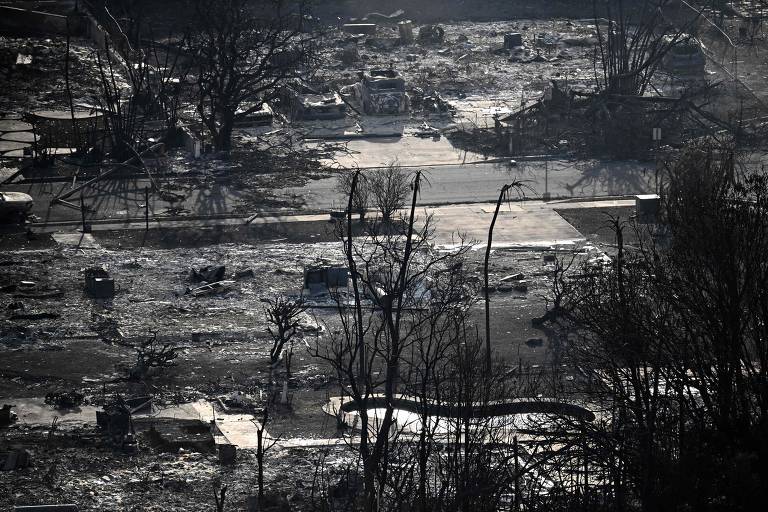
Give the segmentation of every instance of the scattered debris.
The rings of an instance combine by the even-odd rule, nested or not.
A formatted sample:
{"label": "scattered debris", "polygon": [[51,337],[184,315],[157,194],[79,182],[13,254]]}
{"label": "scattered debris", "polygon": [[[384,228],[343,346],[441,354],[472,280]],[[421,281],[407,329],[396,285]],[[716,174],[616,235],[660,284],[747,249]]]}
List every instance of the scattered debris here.
{"label": "scattered debris", "polygon": [[348,287],[349,273],[348,267],[320,267],[318,268],[308,268],[304,270],[303,288],[309,291],[309,295],[315,296],[328,293],[330,289],[343,288]]}
{"label": "scattered debris", "polygon": [[420,128],[413,133],[418,137],[425,138],[435,138],[439,139],[441,135],[439,129],[429,126],[425,121]]}
{"label": "scattered debris", "polygon": [[418,42],[424,44],[442,44],[445,37],[445,30],[441,26],[428,24],[420,27],[418,35]]}
{"label": "scattered debris", "polygon": [[41,299],[45,299],[56,298],[60,297],[64,295],[63,291],[59,289],[45,290],[38,290],[30,289],[32,290],[22,289],[20,287],[18,292],[14,294],[14,298]]}
{"label": "scattered debris", "polygon": [[232,290],[236,284],[236,281],[230,280],[224,280],[210,283],[204,285],[190,290],[189,293],[195,297],[199,297],[209,295],[213,295],[222,294]]}
{"label": "scattered debris", "polygon": [[541,338],[530,338],[525,342],[527,346],[532,347],[539,347],[543,346],[544,342],[545,341]]}
{"label": "scattered debris", "polygon": [[226,268],[224,265],[208,265],[197,270],[193,268],[191,270],[191,280],[194,282],[202,282],[211,283],[221,281],[224,279]]}
{"label": "scattered debris", "polygon": [[47,394],[45,398],[45,403],[61,409],[69,409],[77,407],[83,404],[85,400],[85,395],[75,390],[60,392],[52,392]]}
{"label": "scattered debris", "polygon": [[31,464],[32,456],[28,450],[24,449],[16,449],[18,450],[13,450],[7,453],[0,453],[0,470],[5,471],[12,471],[19,469],[27,468]]}
{"label": "scattered debris", "polygon": [[74,504],[52,504],[48,505],[19,506],[14,506],[14,512],[77,512],[80,510],[78,506]]}
{"label": "scattered debris", "polygon": [[337,57],[341,62],[344,66],[350,66],[360,61],[360,54],[358,49],[356,45],[351,45],[345,47],[338,51]]}
{"label": "scattered debris", "polygon": [[95,298],[110,298],[114,296],[115,292],[115,286],[114,281],[104,267],[93,267],[85,270],[85,289],[88,294]]}
{"label": "scattered debris", "polygon": [[350,23],[342,25],[342,30],[349,33],[356,34],[364,34],[373,35],[376,33],[377,25],[374,23]]}
{"label": "scattered debris", "polygon": [[18,417],[16,413],[12,408],[16,406],[13,405],[5,404],[0,409],[0,426],[6,426],[11,424],[17,421]]}

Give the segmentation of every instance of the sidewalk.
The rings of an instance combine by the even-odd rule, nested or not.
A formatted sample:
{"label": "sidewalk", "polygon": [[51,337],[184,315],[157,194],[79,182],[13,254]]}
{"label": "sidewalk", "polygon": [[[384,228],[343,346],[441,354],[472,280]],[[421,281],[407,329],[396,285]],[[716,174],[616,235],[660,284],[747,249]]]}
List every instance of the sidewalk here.
{"label": "sidewalk", "polygon": [[[494,247],[547,247],[557,245],[572,244],[585,240],[583,236],[557,213],[555,209],[633,207],[635,199],[612,199],[608,200],[564,201],[545,202],[538,200],[502,204],[494,231]],[[449,248],[459,245],[462,239],[478,248],[483,247],[495,207],[495,203],[474,203],[432,207],[417,208],[417,224],[428,215],[433,215],[435,222],[435,244],[440,247]],[[232,226],[282,224],[313,222],[330,222],[330,214],[276,215],[261,215],[187,219],[182,217],[170,218],[150,218],[149,229],[202,228],[217,226]],[[29,226],[33,232],[56,234],[55,238],[62,243],[68,243],[81,235],[79,223],[71,222],[33,224]],[[92,233],[122,230],[146,230],[145,220],[136,218],[119,221],[99,221],[91,223]],[[93,238],[87,235],[89,241]]]}

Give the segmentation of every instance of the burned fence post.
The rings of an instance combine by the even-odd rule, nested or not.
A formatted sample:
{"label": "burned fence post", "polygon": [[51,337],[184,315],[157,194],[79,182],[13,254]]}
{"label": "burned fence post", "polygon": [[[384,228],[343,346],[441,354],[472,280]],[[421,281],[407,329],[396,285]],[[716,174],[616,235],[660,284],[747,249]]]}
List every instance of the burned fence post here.
{"label": "burned fence post", "polygon": [[145,202],[145,231],[149,231],[149,192],[150,188],[148,186],[144,188]]}
{"label": "burned fence post", "polygon": [[86,221],[86,213],[84,199],[81,192],[80,199],[80,205],[82,224],[82,233],[86,233],[90,231],[87,226]]}

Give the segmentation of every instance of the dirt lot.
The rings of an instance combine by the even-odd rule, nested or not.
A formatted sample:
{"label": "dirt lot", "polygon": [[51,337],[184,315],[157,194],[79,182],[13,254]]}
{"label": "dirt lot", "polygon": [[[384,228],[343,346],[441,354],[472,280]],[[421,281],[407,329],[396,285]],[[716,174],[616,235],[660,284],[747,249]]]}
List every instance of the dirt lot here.
{"label": "dirt lot", "polygon": [[[630,222],[635,213],[635,207],[605,208],[598,211],[589,209],[569,209],[564,207],[556,210],[559,214],[584,235],[590,242],[604,246],[614,246],[616,242],[616,237],[610,223],[613,218],[625,223]],[[625,230],[625,242],[631,244],[637,240],[633,229],[629,228]]]}
{"label": "dirt lot", "polygon": [[[0,97],[0,113],[20,113],[18,109],[33,110],[60,108],[68,104],[68,96],[66,90],[66,81],[63,67],[67,47],[65,38],[25,38],[0,36],[0,73],[4,78],[5,88]],[[99,93],[98,66],[94,45],[87,39],[72,39],[70,46],[70,83],[74,102],[81,105],[91,104]],[[29,64],[17,64],[17,58],[19,54],[31,57]],[[119,69],[115,70],[118,83],[122,80]]]}

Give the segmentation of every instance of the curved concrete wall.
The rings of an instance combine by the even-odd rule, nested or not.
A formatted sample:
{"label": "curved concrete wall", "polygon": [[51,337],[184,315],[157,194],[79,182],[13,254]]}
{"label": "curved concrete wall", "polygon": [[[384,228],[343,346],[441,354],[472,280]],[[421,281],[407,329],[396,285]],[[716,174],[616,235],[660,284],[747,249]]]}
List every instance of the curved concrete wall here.
{"label": "curved concrete wall", "polygon": [[[516,400],[505,402],[496,402],[471,407],[470,417],[482,417],[537,413],[542,414],[549,414],[572,417],[592,422],[595,418],[594,413],[579,405],[557,401],[537,400]],[[467,414],[464,406],[448,404],[427,404],[426,411],[430,416],[437,416],[455,418],[460,418]],[[422,412],[422,406],[420,402],[410,398],[394,398],[392,405],[395,408],[417,413]],[[369,408],[381,408],[386,407],[385,397],[377,396],[369,399]],[[354,401],[342,403],[340,408],[342,412],[352,412],[358,409]]]}

